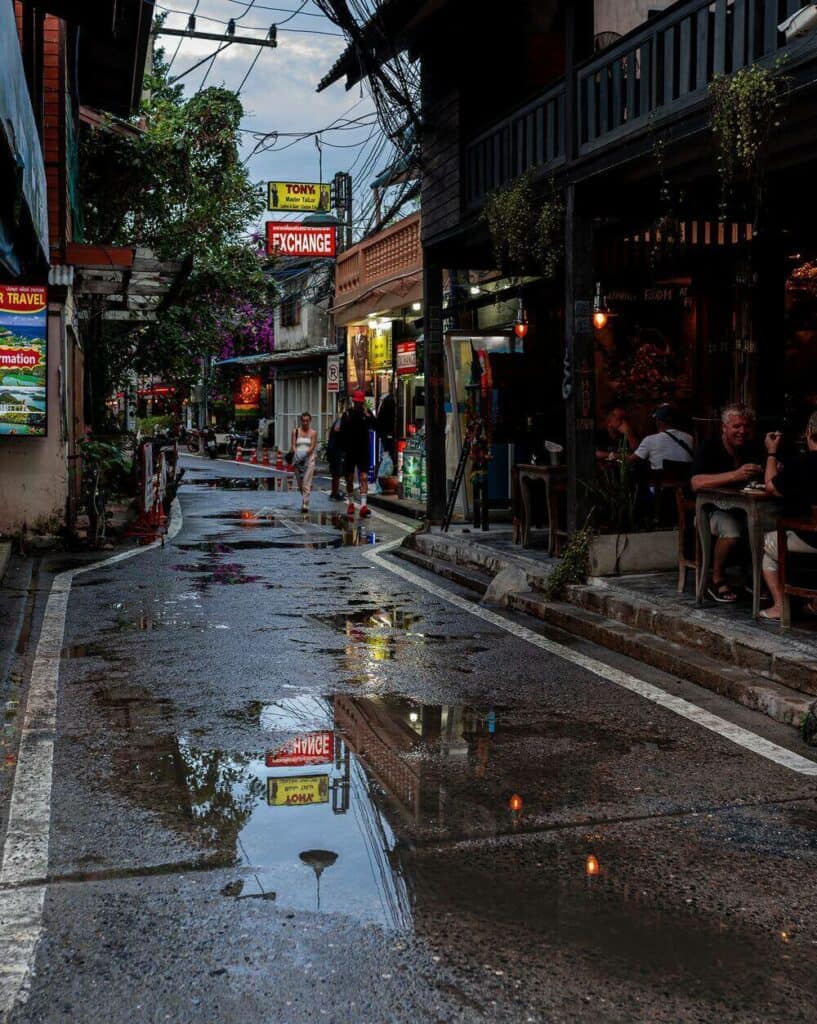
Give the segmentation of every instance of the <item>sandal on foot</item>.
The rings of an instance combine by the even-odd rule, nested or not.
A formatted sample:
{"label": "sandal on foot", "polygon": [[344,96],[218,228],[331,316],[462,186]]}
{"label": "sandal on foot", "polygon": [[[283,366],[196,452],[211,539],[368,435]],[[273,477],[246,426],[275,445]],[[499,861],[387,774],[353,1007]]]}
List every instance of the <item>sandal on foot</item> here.
{"label": "sandal on foot", "polygon": [[759,612],[759,617],[763,619],[771,621],[780,622],[780,615],[772,615],[768,613],[772,610],[770,609],[764,609]]}
{"label": "sandal on foot", "polygon": [[730,604],[737,601],[737,595],[732,588],[725,582],[718,584],[713,583],[708,586],[707,591],[708,596],[718,603],[725,603]]}

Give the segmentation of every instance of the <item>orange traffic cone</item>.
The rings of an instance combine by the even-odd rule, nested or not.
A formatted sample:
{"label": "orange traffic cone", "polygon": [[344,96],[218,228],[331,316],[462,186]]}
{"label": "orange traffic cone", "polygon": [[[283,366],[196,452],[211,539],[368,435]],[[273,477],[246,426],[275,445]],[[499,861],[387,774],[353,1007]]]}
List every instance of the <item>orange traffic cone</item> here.
{"label": "orange traffic cone", "polygon": [[257,449],[253,449],[250,459],[250,464],[257,465],[258,462]]}
{"label": "orange traffic cone", "polygon": [[239,446],[236,451],[235,461],[239,463],[243,462],[243,455],[242,448]]}
{"label": "orange traffic cone", "polygon": [[268,450],[265,447],[262,451],[262,465],[269,467],[270,465],[270,459]]}
{"label": "orange traffic cone", "polygon": [[283,470],[284,466],[283,455],[280,449],[277,449],[276,459],[276,463],[275,468],[278,470]]}

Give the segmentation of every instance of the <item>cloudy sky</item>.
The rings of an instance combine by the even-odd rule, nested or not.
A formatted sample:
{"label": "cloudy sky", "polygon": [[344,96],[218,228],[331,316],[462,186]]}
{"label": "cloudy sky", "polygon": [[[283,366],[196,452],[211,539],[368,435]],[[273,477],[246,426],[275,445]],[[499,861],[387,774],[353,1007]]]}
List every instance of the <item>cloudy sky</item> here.
{"label": "cloudy sky", "polygon": [[[389,162],[388,150],[374,121],[372,102],[359,86],[348,93],[341,82],[318,95],[316,85],[346,46],[339,30],[320,13],[311,0],[256,0],[168,0],[156,3],[156,12],[169,11],[165,27],[185,29],[195,7],[196,31],[225,33],[228,18],[236,18],[236,34],[264,38],[274,22],[278,28],[276,49],[233,44],[215,59],[183,74],[214,51],[220,44],[207,40],[183,38],[159,36],[168,58],[174,57],[170,74],[179,75],[189,96],[203,86],[218,85],[238,89],[257,56],[255,66],[240,91],[245,110],[243,149],[253,180],[318,181],[319,157],[314,135],[301,139],[298,134],[321,132],[323,180],[328,182],[337,171],[352,171],[357,217],[370,202],[370,180]],[[347,126],[343,122],[361,118],[361,125]],[[263,138],[263,132],[280,134]]]}

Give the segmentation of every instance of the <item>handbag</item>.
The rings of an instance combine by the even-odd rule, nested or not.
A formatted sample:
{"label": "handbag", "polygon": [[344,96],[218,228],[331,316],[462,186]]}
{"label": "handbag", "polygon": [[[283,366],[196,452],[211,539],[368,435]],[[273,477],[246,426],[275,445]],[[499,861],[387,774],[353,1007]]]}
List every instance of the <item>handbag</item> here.
{"label": "handbag", "polygon": [[289,450],[285,453],[284,458],[285,463],[290,466],[293,464],[295,455],[294,444],[294,439],[297,435],[297,427],[291,438],[291,446]]}

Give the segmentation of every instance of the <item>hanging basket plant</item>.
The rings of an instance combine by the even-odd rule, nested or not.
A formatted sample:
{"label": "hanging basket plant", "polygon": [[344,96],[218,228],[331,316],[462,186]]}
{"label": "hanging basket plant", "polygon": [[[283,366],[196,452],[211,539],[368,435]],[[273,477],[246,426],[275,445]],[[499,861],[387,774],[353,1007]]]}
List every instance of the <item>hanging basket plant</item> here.
{"label": "hanging basket plant", "polygon": [[504,274],[539,274],[547,279],[555,279],[562,258],[563,245],[564,201],[552,178],[545,198],[538,195],[533,183],[533,174],[528,172],[512,184],[489,195],[485,204],[483,215],[491,236],[497,268]]}
{"label": "hanging basket plant", "polygon": [[718,171],[721,181],[720,220],[726,219],[733,189],[738,178],[744,180],[749,184],[756,220],[762,203],[765,160],[770,139],[775,129],[779,127],[787,86],[786,78],[779,75],[779,62],[773,69],[756,64],[741,69],[731,75],[715,75],[709,89],[711,104],[711,126],[716,140]]}

